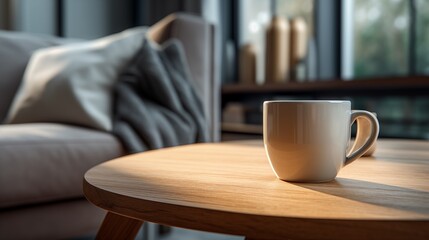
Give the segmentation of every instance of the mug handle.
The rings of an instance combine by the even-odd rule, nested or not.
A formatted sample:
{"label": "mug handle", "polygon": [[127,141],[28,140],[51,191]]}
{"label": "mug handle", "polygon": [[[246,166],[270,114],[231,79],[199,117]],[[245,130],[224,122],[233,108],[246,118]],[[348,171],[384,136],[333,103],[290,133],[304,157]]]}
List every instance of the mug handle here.
{"label": "mug handle", "polygon": [[[371,113],[367,111],[353,110],[351,114],[351,122],[350,127],[356,120],[357,124],[357,129],[356,140],[361,142],[362,138],[367,138],[364,144],[360,147],[354,146],[352,150],[349,154],[345,159],[344,166],[348,165],[363,155],[373,144],[376,140],[378,136],[379,132],[379,126],[377,118]],[[366,120],[365,119],[369,120],[371,130],[369,136],[360,133],[364,130],[360,128],[364,125],[359,122]],[[357,150],[354,149],[357,148]]]}

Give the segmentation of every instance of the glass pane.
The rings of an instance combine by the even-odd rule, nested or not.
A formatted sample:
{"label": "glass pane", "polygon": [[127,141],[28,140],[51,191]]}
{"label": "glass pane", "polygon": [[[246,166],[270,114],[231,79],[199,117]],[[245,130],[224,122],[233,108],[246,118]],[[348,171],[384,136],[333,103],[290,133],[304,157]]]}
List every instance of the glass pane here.
{"label": "glass pane", "polygon": [[408,72],[408,53],[409,25],[409,0],[354,0],[354,77],[406,75]]}
{"label": "glass pane", "polygon": [[[265,37],[266,29],[272,17],[271,8],[271,1],[267,0],[241,0],[239,6],[239,24],[240,46],[251,42],[255,46],[257,55],[257,82],[262,84],[265,73]],[[288,19],[295,17],[302,17],[307,23],[310,36],[313,34],[313,4],[314,0],[277,0],[276,5],[276,13]]]}
{"label": "glass pane", "polygon": [[417,31],[416,35],[416,58],[417,58],[416,62],[417,66],[416,66],[418,74],[424,74],[429,75],[429,0],[416,0],[416,10],[417,14],[416,19],[416,27]]}
{"label": "glass pane", "polygon": [[280,15],[285,17],[286,19],[290,18],[301,17],[306,21],[310,35],[310,37],[313,33],[313,15],[314,17],[313,10],[313,0],[278,0],[277,3],[277,8],[276,13]]}
{"label": "glass pane", "polygon": [[263,82],[264,76],[264,65],[265,53],[264,49],[265,43],[265,30],[271,18],[270,7],[270,0],[242,0],[239,7],[240,9],[240,19],[239,23],[240,35],[240,46],[249,43],[254,44],[256,49],[257,67],[257,74],[256,78],[259,83]]}

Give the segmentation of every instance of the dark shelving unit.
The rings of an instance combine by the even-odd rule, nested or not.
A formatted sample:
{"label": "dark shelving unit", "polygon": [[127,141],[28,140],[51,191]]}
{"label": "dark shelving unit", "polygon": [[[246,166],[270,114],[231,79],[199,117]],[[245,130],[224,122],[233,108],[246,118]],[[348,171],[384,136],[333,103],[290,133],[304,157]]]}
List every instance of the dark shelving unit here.
{"label": "dark shelving unit", "polygon": [[[410,98],[429,97],[429,76],[408,76],[404,77],[388,77],[369,79],[339,80],[294,82],[290,82],[275,84],[253,85],[230,84],[222,86],[222,109],[230,102],[247,102],[251,101],[257,105],[262,105],[263,100],[276,99],[284,97],[294,99],[349,99],[363,97],[369,97],[376,100],[392,96]],[[222,123],[222,133],[228,133],[258,135],[262,134],[262,126],[257,124],[239,123]],[[407,125],[411,124],[424,125],[429,121],[415,121],[408,119],[397,120],[385,119],[378,119],[382,122],[389,124],[397,123]],[[396,137],[407,137],[406,133],[405,135]]]}

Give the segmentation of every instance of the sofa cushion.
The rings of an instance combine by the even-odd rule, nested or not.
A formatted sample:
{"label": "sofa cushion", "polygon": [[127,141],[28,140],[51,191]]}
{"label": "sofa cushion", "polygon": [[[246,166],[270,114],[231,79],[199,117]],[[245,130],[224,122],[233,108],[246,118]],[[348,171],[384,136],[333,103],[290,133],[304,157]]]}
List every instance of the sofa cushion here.
{"label": "sofa cushion", "polygon": [[29,60],[31,55],[35,50],[39,49],[72,42],[77,42],[77,40],[65,39],[48,36],[6,31],[0,30],[0,110],[0,124],[4,119],[5,117],[23,76],[25,68]]}
{"label": "sofa cushion", "polygon": [[95,236],[106,214],[104,210],[95,206],[84,198],[74,199],[74,200],[43,204],[2,211],[0,211],[0,233],[1,239],[24,240],[30,240],[69,239],[82,240],[86,239],[89,240],[93,238],[83,238],[83,236]]}
{"label": "sofa cushion", "polygon": [[123,155],[122,146],[114,136],[108,133],[72,126],[57,124],[36,123],[32,124],[0,125],[0,208],[58,200],[82,196],[82,180],[85,172],[93,166],[110,159]]}
{"label": "sofa cushion", "polygon": [[13,102],[7,118],[6,123],[52,122],[72,124],[107,131],[112,130],[111,112],[112,104],[112,92],[113,86],[119,74],[135,55],[142,44],[146,29],[145,27],[137,27],[96,40],[42,49],[35,52],[32,56],[25,71],[22,84]]}

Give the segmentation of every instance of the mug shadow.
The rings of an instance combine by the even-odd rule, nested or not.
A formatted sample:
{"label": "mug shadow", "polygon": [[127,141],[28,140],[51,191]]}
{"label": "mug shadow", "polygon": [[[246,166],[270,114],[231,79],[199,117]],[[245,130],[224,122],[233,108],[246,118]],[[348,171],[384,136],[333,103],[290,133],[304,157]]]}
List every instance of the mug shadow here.
{"label": "mug shadow", "polygon": [[386,207],[395,209],[427,214],[429,213],[429,192],[408,188],[372,182],[354,179],[342,178],[336,178],[335,180],[325,183],[290,183],[297,186],[327,194],[343,198],[366,203]]}

